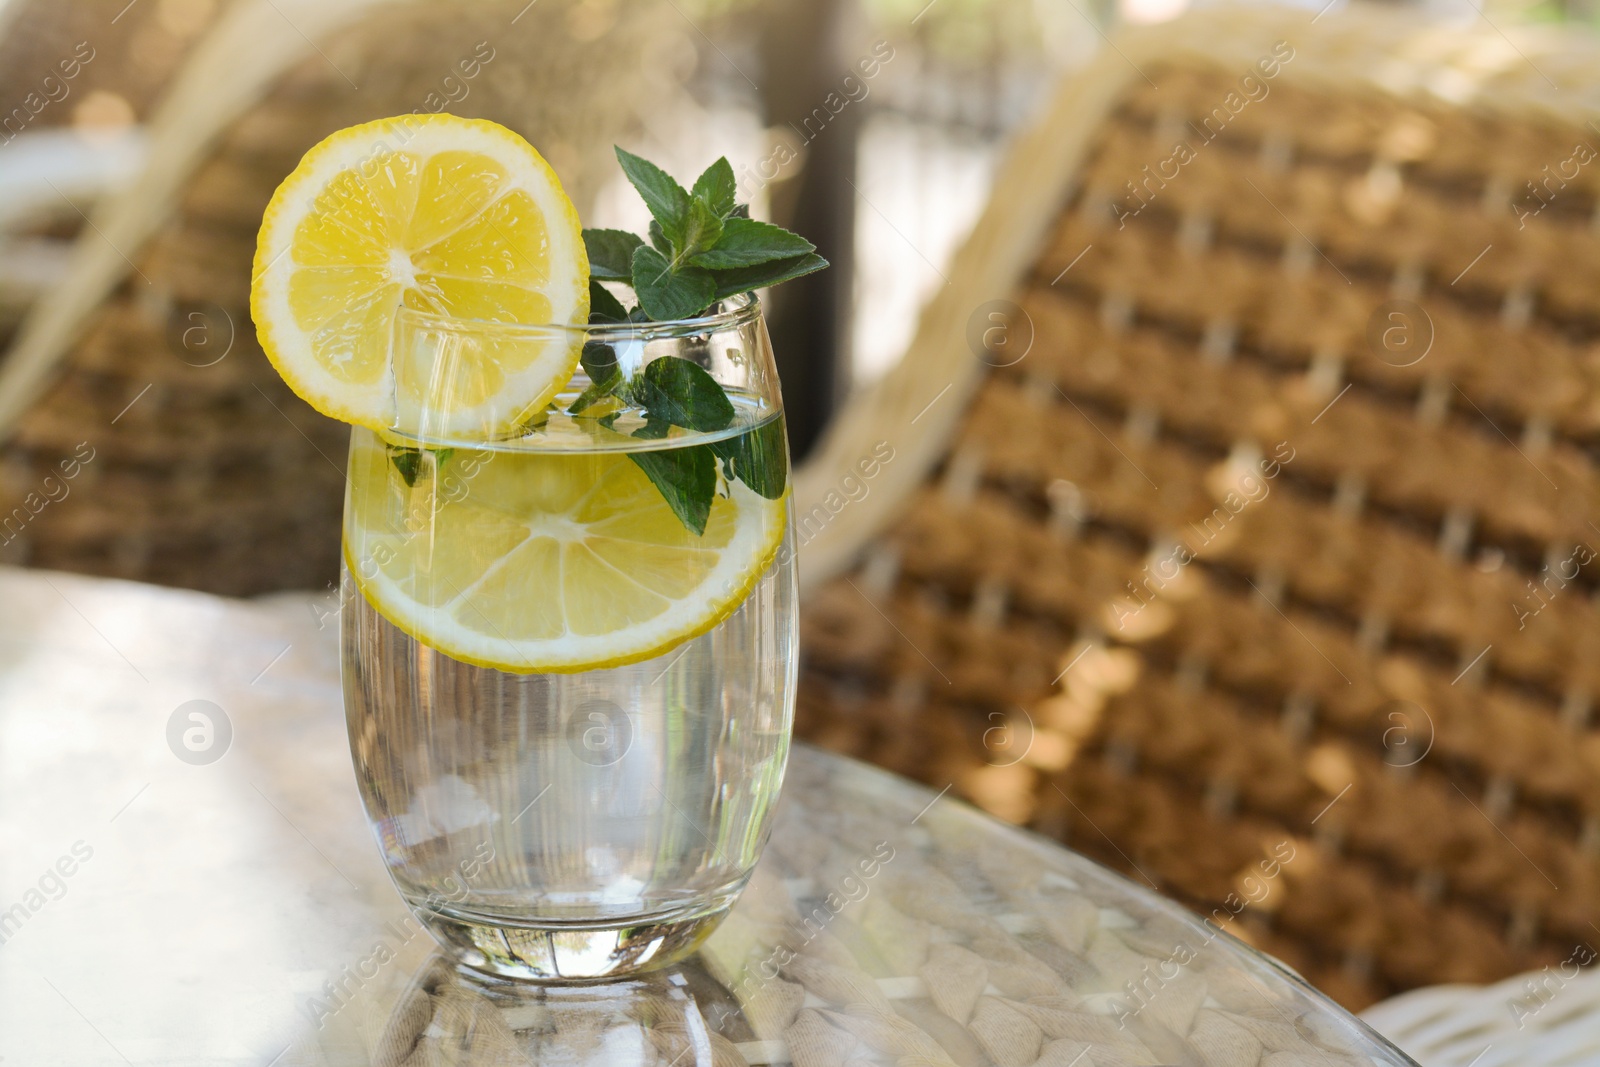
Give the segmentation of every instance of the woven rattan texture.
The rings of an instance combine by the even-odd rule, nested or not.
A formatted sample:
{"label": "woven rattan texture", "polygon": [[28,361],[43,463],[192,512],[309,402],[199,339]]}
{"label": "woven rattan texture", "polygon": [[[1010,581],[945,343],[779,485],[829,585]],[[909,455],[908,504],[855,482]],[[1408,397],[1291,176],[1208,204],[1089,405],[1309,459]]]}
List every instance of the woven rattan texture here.
{"label": "woven rattan texture", "polygon": [[[145,120],[170,75],[206,29],[231,0],[183,0],[131,5],[125,0],[14,0],[17,9],[11,14],[0,39],[0,130],[0,144],[25,131],[68,125],[75,120],[94,123],[93,104],[88,115],[79,110],[92,93],[114,94],[127,109],[127,118]],[[105,113],[100,120],[115,120],[115,113]]]}
{"label": "woven rattan texture", "polygon": [[[53,0],[16,0],[9,15],[0,17],[0,152],[8,165],[33,134],[74,126],[90,139],[117,134],[127,123],[146,121],[162,87],[222,9],[209,1],[128,6],[125,0],[84,0],[69,4]],[[24,249],[38,239],[71,240],[84,230],[80,208],[57,187],[55,200],[36,215],[6,218],[0,256],[10,259],[17,237]],[[0,351],[9,346],[26,309],[27,301],[7,297],[8,274],[26,272],[26,267],[0,271]]]}
{"label": "woven rattan texture", "polygon": [[[992,812],[1043,831],[1204,911],[1238,912],[1230,927],[1354,1008],[1415,985],[1490,980],[1568,958],[1576,943],[1600,943],[1600,740],[1589,720],[1600,677],[1597,379],[1600,375],[1600,169],[1595,131],[1484,117],[1376,94],[1326,93],[1281,80],[1216,130],[1201,125],[1238,85],[1239,72],[1184,66],[1140,83],[1111,118],[1017,303],[1011,354],[983,383],[938,473],[853,574],[822,589],[804,612],[801,734],[969,797]],[[1288,835],[1304,849],[1271,896],[1255,901],[1247,879],[1268,846]],[[1194,147],[1174,178],[1169,160],[1179,139]]]}
{"label": "woven rattan texture", "polygon": [[659,79],[662,62],[639,63],[654,18],[595,22],[577,3],[542,3],[511,24],[525,3],[445,3],[382,10],[317,49],[228,131],[214,154],[188,182],[170,220],[141,253],[121,290],[95,314],[56,386],[29,414],[0,457],[0,561],[239,594],[322,586],[336,579],[347,428],[317,414],[291,394],[260,352],[248,311],[251,260],[261,215],[273,190],[310,146],[337,128],[393,113],[442,110],[501,121],[535,140],[580,203],[600,186],[611,143],[633,126],[647,90],[643,69]]}

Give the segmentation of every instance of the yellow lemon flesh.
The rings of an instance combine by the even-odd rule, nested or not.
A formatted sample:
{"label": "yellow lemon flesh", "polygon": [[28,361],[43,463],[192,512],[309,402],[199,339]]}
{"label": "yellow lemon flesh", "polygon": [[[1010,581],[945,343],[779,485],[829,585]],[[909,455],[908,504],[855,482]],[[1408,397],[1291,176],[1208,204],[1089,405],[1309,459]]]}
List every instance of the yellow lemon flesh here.
{"label": "yellow lemon flesh", "polygon": [[376,435],[357,431],[352,445],[344,530],[346,563],[368,602],[403,631],[456,659],[511,672],[571,672],[613,667],[654,657],[709,630],[738,608],[773,561],[785,529],[786,499],[766,500],[737,480],[727,482],[728,495],[715,497],[703,535],[689,531],[641,469],[622,452],[536,452],[516,449],[421,451],[409,485]]}
{"label": "yellow lemon flesh", "polygon": [[252,279],[251,310],[265,354],[295,392],[322,413],[356,425],[438,436],[504,436],[543,408],[572,375],[581,349],[575,339],[531,340],[514,332],[467,344],[394,345],[396,311],[401,306],[437,316],[509,324],[581,324],[587,320],[589,268],[577,213],[550,167],[526,140],[498,124],[441,114],[380,120],[339,131],[312,148],[273,195],[260,230]]}

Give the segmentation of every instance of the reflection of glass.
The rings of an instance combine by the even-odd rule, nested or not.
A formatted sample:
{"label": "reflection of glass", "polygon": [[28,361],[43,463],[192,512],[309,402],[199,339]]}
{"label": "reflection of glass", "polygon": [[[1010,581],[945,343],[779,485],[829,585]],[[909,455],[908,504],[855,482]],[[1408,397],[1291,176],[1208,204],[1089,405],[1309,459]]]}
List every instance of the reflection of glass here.
{"label": "reflection of glass", "polygon": [[435,957],[401,996],[379,1037],[371,1060],[373,1067],[411,1067],[436,1064],[507,1065],[558,1063],[606,1065],[610,1067],[653,1064],[699,1067],[745,1062],[727,1036],[716,1031],[716,1020],[739,1019],[736,1002],[695,965],[682,965],[613,982],[557,987],[510,983],[449,966],[443,958]]}
{"label": "reflection of glass", "polygon": [[[744,297],[719,315],[686,323],[568,327],[497,326],[401,312],[395,351],[448,366],[449,351],[477,347],[603,346],[629,378],[657,359],[686,358],[725,388],[737,415],[721,432],[659,431],[625,408],[609,419],[566,413],[590,380],[581,372],[527,434],[510,441],[416,436],[395,442],[358,427],[352,437],[345,531],[344,681],[349,734],[364,801],[396,886],[437,938],[470,966],[523,979],[594,978],[667,963],[694,949],[730,906],[760,855],[788,753],[795,665],[794,580],[785,490],[787,462],[775,372],[758,304]],[[573,515],[625,541],[646,512],[666,514],[672,544],[626,565],[610,555],[602,580],[647,584],[676,606],[721,595],[728,612],[635,655],[623,665],[565,673],[500,669],[531,646],[505,622],[507,606],[561,601],[569,633],[578,633],[570,548],[534,553],[537,541],[573,537]],[[674,516],[635,458],[695,448],[716,454],[718,495],[702,534]],[[485,652],[449,654],[380,595],[383,588],[400,590],[429,626],[434,605]],[[715,567],[741,544],[727,516],[743,506],[768,509],[767,540],[726,576]],[[628,506],[594,519],[592,503],[620,483],[631,486]],[[742,463],[766,471],[763,495],[734,480]],[[616,622],[602,617],[589,632],[606,638]],[[557,514],[550,499],[584,500]],[[618,601],[601,599],[596,616]]]}
{"label": "reflection of glass", "polygon": [[771,847],[731,915],[694,956],[669,968],[598,983],[558,985],[511,982],[436,958],[399,965],[361,990],[363,1009],[339,1012],[321,1039],[327,1054],[307,1061],[332,1067],[508,1067],[532,1063],[632,1067],[996,1063],[1084,1067],[1089,1063],[1237,1067],[1241,1064],[1415,1065],[1279,965],[1229,936],[1242,913],[1297,890],[1295,872],[1314,860],[1305,841],[1278,841],[1244,869],[1229,904],[1200,917],[1096,865],[889,775],[803,748],[796,754]]}

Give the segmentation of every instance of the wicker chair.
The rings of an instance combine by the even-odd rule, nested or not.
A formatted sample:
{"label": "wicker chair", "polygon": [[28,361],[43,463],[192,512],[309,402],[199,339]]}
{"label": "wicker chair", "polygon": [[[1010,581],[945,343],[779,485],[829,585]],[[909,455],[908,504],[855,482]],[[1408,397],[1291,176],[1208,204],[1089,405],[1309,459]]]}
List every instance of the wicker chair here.
{"label": "wicker chair", "polygon": [[137,125],[147,117],[161,88],[219,12],[220,5],[206,1],[130,7],[116,0],[86,0],[68,5],[48,0],[0,1],[0,202],[0,351],[6,347],[34,301],[63,283],[72,246],[83,230],[83,217],[102,197],[124,186],[141,165],[143,142]]}
{"label": "wicker chair", "polygon": [[672,38],[679,21],[671,9],[648,4],[620,19],[616,6],[572,1],[234,0],[193,48],[148,118],[148,165],[128,189],[100,205],[78,237],[68,275],[29,311],[0,367],[0,561],[145,580],[238,595],[321,586],[336,578],[346,428],[314,413],[289,392],[259,351],[247,310],[253,238],[269,195],[307,148],[336,128],[383,115],[425,108],[494,119],[521,131],[542,147],[581,206],[615,168],[608,151],[674,90],[681,67],[648,53]]}
{"label": "wicker chair", "polygon": [[[1485,982],[1567,959],[1578,942],[1600,943],[1600,743],[1588,712],[1600,687],[1599,552],[1600,312],[1599,167],[1582,113],[1596,91],[1596,47],[1586,38],[1454,29],[1353,9],[1208,12],[1126,35],[1066,85],[1002,170],[991,202],[895,373],[851,403],[797,483],[804,583],[800,733],[970,799],[991,812],[1056,837],[1229,925],[1352,1008],[1431,982]],[[1249,875],[1286,838],[1301,851],[1267,896]]]}

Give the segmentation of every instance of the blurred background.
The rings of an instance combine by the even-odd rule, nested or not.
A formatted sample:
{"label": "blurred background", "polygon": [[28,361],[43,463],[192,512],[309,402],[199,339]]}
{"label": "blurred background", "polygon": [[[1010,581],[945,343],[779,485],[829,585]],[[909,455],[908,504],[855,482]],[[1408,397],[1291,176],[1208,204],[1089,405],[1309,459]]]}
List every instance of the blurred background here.
{"label": "blurred background", "polygon": [[[643,209],[609,160],[609,144],[620,142],[689,176],[718,153],[733,159],[754,212],[810,236],[834,268],[776,292],[770,310],[796,460],[803,458],[848,392],[881,378],[901,359],[925,300],[948,281],[944,268],[982,210],[1000,151],[1061,75],[1085,64],[1117,25],[1177,18],[1189,0],[592,0],[435,0],[411,3],[329,0],[310,27],[283,16],[280,70],[260,70],[242,115],[211,130],[194,122],[194,150],[152,195],[177,205],[149,204],[152,243],[114,254],[130,271],[101,306],[63,313],[74,329],[39,341],[0,386],[0,512],[8,511],[34,487],[40,456],[79,446],[78,422],[104,424],[113,444],[90,472],[97,500],[40,515],[0,545],[0,560],[245,594],[332,582],[342,431],[304,408],[268,371],[254,342],[245,302],[253,231],[267,196],[305,148],[341,125],[420,107],[495,118],[525,132],[554,164],[592,225],[640,226]],[[151,148],[147,125],[173,90],[175,77],[224,17],[232,0],[7,0],[0,16],[0,350],[12,345],[29,306],[60,283],[96,202],[134,180]],[[1594,0],[1488,0],[1428,0],[1416,6],[1445,22],[1594,22]]]}

